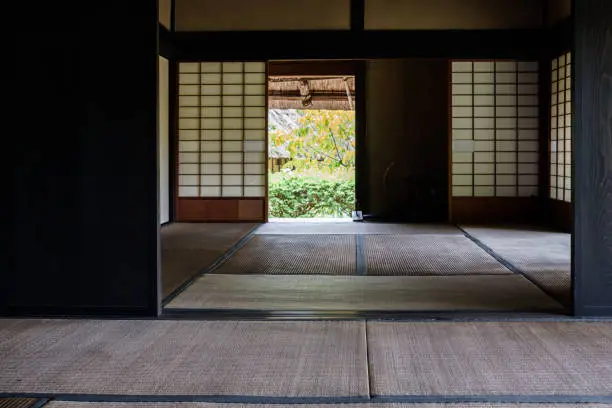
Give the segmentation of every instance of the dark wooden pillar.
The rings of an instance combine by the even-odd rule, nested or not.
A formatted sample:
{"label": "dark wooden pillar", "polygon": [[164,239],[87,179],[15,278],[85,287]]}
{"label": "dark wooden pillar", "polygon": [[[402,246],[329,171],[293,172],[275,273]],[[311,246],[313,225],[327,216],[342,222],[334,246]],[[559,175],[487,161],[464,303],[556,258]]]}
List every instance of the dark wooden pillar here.
{"label": "dark wooden pillar", "polygon": [[612,316],[612,0],[575,0],[573,6],[575,32],[573,53],[575,130],[574,147],[575,162],[573,179],[574,195],[574,220],[573,257],[575,314],[582,316]]}
{"label": "dark wooden pillar", "polygon": [[10,80],[19,85],[7,99],[14,108],[14,115],[7,117],[16,149],[13,171],[11,240],[13,251],[7,282],[8,296],[3,299],[5,313],[12,315],[108,315],[156,316],[158,306],[158,276],[157,115],[158,16],[156,0],[132,2],[123,0],[107,0],[99,2],[24,3],[10,18],[23,26],[16,34],[14,62],[16,77]]}

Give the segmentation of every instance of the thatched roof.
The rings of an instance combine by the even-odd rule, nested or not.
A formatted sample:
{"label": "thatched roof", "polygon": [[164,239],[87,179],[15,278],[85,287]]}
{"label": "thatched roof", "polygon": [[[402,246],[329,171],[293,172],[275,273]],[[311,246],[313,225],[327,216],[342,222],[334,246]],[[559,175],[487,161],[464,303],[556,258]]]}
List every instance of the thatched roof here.
{"label": "thatched roof", "polygon": [[[302,76],[298,77],[274,76],[269,78],[269,109],[317,109],[340,110],[354,110],[355,92],[355,81],[354,77],[326,76]],[[307,106],[302,105],[307,94],[313,105]],[[347,87],[351,97],[351,101],[349,102]]]}

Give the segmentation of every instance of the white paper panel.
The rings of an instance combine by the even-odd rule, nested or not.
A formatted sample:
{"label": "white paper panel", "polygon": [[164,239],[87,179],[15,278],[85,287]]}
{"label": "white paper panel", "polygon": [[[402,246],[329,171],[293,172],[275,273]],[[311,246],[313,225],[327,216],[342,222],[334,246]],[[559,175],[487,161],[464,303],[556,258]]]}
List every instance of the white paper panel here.
{"label": "white paper panel", "polygon": [[204,129],[200,131],[200,139],[204,141],[209,140],[220,140],[221,138],[221,132],[220,130],[212,129]]}
{"label": "white paper panel", "polygon": [[179,152],[179,163],[199,163],[200,159],[200,154],[198,153],[183,152]]}
{"label": "white paper panel", "polygon": [[244,154],[244,159],[245,163],[264,163],[265,161],[265,153],[261,152],[249,152]]}
{"label": "white paper panel", "polygon": [[452,136],[453,140],[472,140],[473,138],[473,134],[474,132],[470,129],[453,129],[452,132]]}
{"label": "white paper panel", "polygon": [[203,197],[217,197],[221,196],[221,188],[216,186],[211,186],[207,187],[203,185],[200,189],[200,196]]}
{"label": "white paper panel", "polygon": [[201,185],[204,186],[219,186],[221,183],[221,176],[219,175],[202,175],[200,178]]}
{"label": "white paper panel", "polygon": [[453,106],[472,106],[473,102],[473,100],[472,95],[453,95],[452,98],[452,102]]}
{"label": "white paper panel", "polygon": [[472,175],[453,175],[452,180],[453,186],[471,186],[473,183]]}
{"label": "white paper panel", "polygon": [[179,186],[178,191],[179,197],[196,197],[200,194],[199,193],[198,187],[183,186]]}
{"label": "white paper panel", "polygon": [[222,162],[225,163],[242,163],[243,156],[242,153],[234,153],[232,152],[228,153],[224,152],[222,156]]}
{"label": "white paper panel", "polygon": [[221,86],[219,85],[201,85],[200,87],[202,96],[203,95],[217,95],[221,94]]}
{"label": "white paper panel", "polygon": [[200,75],[195,73],[182,73],[177,77],[179,78],[178,83],[182,85],[183,84],[198,84],[200,81]]}
{"label": "white paper panel", "polygon": [[179,95],[199,95],[200,91],[200,86],[198,85],[180,85],[179,88]]}
{"label": "white paper panel", "polygon": [[219,141],[205,141],[201,142],[201,151],[204,152],[219,152],[221,149],[221,142]]}
{"label": "white paper panel", "polygon": [[243,191],[242,187],[236,186],[224,186],[222,189],[222,196],[227,197],[239,197],[243,195]]}
{"label": "white paper panel", "polygon": [[479,107],[475,107],[473,113],[475,117],[494,117],[496,111],[494,107],[492,106],[481,106]]}
{"label": "white paper panel", "polygon": [[233,95],[231,96],[223,96],[222,98],[222,102],[223,106],[242,106],[243,104],[243,96],[241,95]]}
{"label": "white paper panel", "polygon": [[244,86],[244,91],[245,95],[265,95],[266,93],[266,89],[265,85],[258,85],[248,84]]}
{"label": "white paper panel", "polygon": [[494,184],[494,175],[490,174],[492,175],[475,175],[474,178],[474,185],[485,186],[493,186]]}
{"label": "white paper panel", "polygon": [[179,141],[179,151],[182,152],[195,152],[199,151],[199,143],[196,141]]}
{"label": "white paper panel", "polygon": [[219,153],[202,153],[201,156],[201,162],[199,162],[203,164],[212,163],[220,163],[221,159],[221,154]]}
{"label": "white paper panel", "polygon": [[457,175],[464,174],[471,174],[472,172],[472,164],[464,163],[453,163],[452,166],[452,173]]}
{"label": "white paper panel", "polygon": [[181,163],[179,166],[179,174],[183,175],[186,174],[190,174],[195,175],[199,174],[198,168],[198,164],[193,164]]}
{"label": "white paper panel", "polygon": [[496,139],[501,141],[502,140],[508,140],[512,141],[516,140],[517,136],[517,130],[515,129],[498,129],[495,131],[496,135]]}
{"label": "white paper panel", "polygon": [[475,62],[474,63],[474,72],[493,72],[494,70],[494,62],[492,61],[477,61]]}
{"label": "white paper panel", "polygon": [[241,186],[242,184],[242,176],[240,175],[223,175],[222,178],[222,182],[223,186]]}
{"label": "white paper panel", "polygon": [[222,76],[222,83],[225,84],[242,84],[244,79],[242,73],[224,73]]}
{"label": "white paper panel", "polygon": [[244,185],[257,186],[261,186],[265,185],[265,177],[262,175],[245,175],[244,178]]}
{"label": "white paper panel", "polygon": [[219,62],[204,62],[200,64],[200,66],[201,72],[206,73],[217,73],[221,72],[221,63]]}
{"label": "white paper panel", "polygon": [[506,197],[511,197],[516,196],[517,192],[517,188],[516,187],[498,186],[496,189],[496,194],[497,196]]}
{"label": "white paper panel", "polygon": [[473,132],[473,136],[474,140],[493,140],[494,138],[494,129],[474,129]]}
{"label": "white paper panel", "polygon": [[224,107],[223,110],[223,117],[226,118],[242,118],[243,116],[243,108],[241,107]]}
{"label": "white paper panel", "polygon": [[478,95],[474,96],[474,102],[475,106],[483,106],[488,107],[493,106],[495,101],[494,96],[495,95]]}
{"label": "white paper panel", "polygon": [[256,73],[265,73],[266,68],[266,64],[263,62],[245,62],[244,65],[244,70],[245,72]]}
{"label": "white paper panel", "polygon": [[179,63],[179,73],[199,73],[199,67],[198,63]]}
{"label": "white paper panel", "polygon": [[242,141],[223,141],[222,146],[222,150],[225,152],[238,152],[242,150]]}
{"label": "white paper panel", "polygon": [[183,95],[179,96],[179,106],[199,106],[199,102],[200,100],[199,96],[186,96]]}
{"label": "white paper panel", "polygon": [[493,163],[494,161],[494,154],[491,152],[475,152],[474,155],[474,161],[480,163]]}
{"label": "white paper panel", "polygon": [[256,174],[254,175],[261,174],[265,174],[265,165],[263,164],[245,164],[244,167],[244,173],[247,174]]}
{"label": "white paper panel", "polygon": [[538,165],[533,163],[522,163],[518,165],[518,173],[521,174],[532,174],[537,175],[539,170],[538,169]]}
{"label": "white paper panel", "polygon": [[494,174],[495,168],[495,164],[491,163],[476,163],[473,165],[474,169],[474,173],[477,174]]}
{"label": "white paper panel", "polygon": [[472,196],[472,187],[466,186],[453,186],[452,189],[452,194],[454,197],[471,196]]}
{"label": "white paper panel", "polygon": [[266,100],[266,96],[264,95],[251,96],[253,95],[249,96],[245,96],[244,103],[245,106],[265,106]]}
{"label": "white paper panel", "polygon": [[479,197],[491,197],[495,195],[495,188],[492,186],[475,186],[474,189],[474,196]]}
{"label": "white paper panel", "polygon": [[190,130],[180,129],[179,132],[179,140],[198,140],[199,138],[199,134],[198,130]]}
{"label": "white paper panel", "polygon": [[245,141],[244,144],[244,151],[247,152],[261,152],[265,151],[265,143],[262,141]]}
{"label": "white paper panel", "polygon": [[201,174],[206,175],[211,175],[220,174],[221,172],[221,165],[217,163],[207,163],[199,165],[201,166],[200,168]]}
{"label": "white paper panel", "polygon": [[233,129],[224,129],[223,132],[223,139],[226,140],[242,140],[243,138],[243,130],[237,129],[239,130]]}
{"label": "white paper panel", "polygon": [[237,175],[242,174],[243,170],[243,165],[241,164],[232,164],[224,163],[222,167],[222,173],[225,175]]}
{"label": "white paper panel", "polygon": [[239,73],[243,72],[243,68],[244,66],[242,62],[224,62],[222,65],[222,69],[224,73],[229,73],[233,72],[235,73]]}
{"label": "white paper panel", "polygon": [[221,116],[221,109],[218,107],[208,106],[210,107],[203,107],[200,112],[202,117],[205,118],[217,118]]}
{"label": "white paper panel", "polygon": [[265,187],[245,186],[244,189],[244,195],[247,197],[265,197]]}
{"label": "white paper panel", "polygon": [[245,139],[248,140],[265,140],[266,135],[266,131],[262,129],[263,130],[245,130]]}
{"label": "white paper panel", "polygon": [[245,117],[244,122],[245,129],[265,129],[266,122],[264,118],[246,118]]}
{"label": "white paper panel", "polygon": [[220,106],[221,104],[221,97],[217,95],[218,96],[202,96],[201,99],[201,106]]}
{"label": "white paper panel", "polygon": [[243,119],[241,118],[224,118],[223,121],[223,129],[241,129],[243,126]]}
{"label": "white paper panel", "polygon": [[248,84],[265,84],[266,79],[264,73],[246,73],[244,76],[245,83]]}
{"label": "white paper panel", "polygon": [[221,119],[217,118],[202,118],[201,121],[201,128],[204,129],[219,129],[221,126]]}
{"label": "white paper panel", "polygon": [[498,163],[496,166],[496,173],[499,174],[516,174],[517,170],[517,164],[515,163]]}
{"label": "white paper panel", "polygon": [[455,72],[472,72],[472,68],[473,64],[471,61],[453,61],[452,64],[452,71]]}
{"label": "white paper panel", "polygon": [[266,109],[263,107],[246,107],[244,111],[244,117],[261,118],[265,118],[266,116]]}
{"label": "white paper panel", "polygon": [[216,85],[221,84],[221,74],[215,73],[202,73],[200,76],[200,83],[203,84],[211,84]]}

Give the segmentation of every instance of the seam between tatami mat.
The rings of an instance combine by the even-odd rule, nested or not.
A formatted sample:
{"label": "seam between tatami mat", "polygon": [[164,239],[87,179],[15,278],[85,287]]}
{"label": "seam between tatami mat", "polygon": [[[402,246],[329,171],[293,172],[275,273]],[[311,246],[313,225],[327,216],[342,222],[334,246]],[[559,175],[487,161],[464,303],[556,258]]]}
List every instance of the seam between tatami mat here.
{"label": "seam between tatami mat", "polygon": [[492,248],[479,239],[474,236],[464,229],[459,226],[456,227],[461,230],[465,236],[498,261],[512,272],[521,276],[526,279],[547,295],[553,299],[564,308],[570,307],[570,305],[566,305],[562,302],[552,293],[538,282],[508,260],[500,255]]}
{"label": "seam between tatami mat", "polygon": [[[143,403],[176,403],[191,402],[229,404],[293,404],[297,405],[310,404],[327,404],[331,405],[340,404],[387,403],[404,403],[408,404],[427,403],[447,404],[456,403],[543,404],[581,404],[585,403],[606,404],[612,404],[612,396],[607,395],[599,396],[577,395],[437,395],[399,395],[363,397],[264,397],[235,395],[237,396],[182,395],[117,395],[85,394],[20,394],[19,396],[27,395],[27,398],[41,398],[45,404],[50,401],[74,402]],[[5,397],[0,393],[0,398]]]}
{"label": "seam between tatami mat", "polygon": [[193,276],[182,284],[171,293],[163,299],[161,304],[162,308],[169,304],[173,300],[186,290],[198,279],[204,275],[213,271],[224,263],[239,250],[247,244],[255,234],[256,232],[263,224],[261,224],[254,227],[241,238],[236,243],[220,256],[210,265],[204,267]]}

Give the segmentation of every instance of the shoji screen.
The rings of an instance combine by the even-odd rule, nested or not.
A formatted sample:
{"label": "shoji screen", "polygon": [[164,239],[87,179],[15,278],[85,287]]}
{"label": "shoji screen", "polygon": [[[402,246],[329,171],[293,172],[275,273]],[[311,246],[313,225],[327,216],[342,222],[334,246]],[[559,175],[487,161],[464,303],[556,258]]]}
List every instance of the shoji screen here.
{"label": "shoji screen", "polygon": [[454,197],[526,197],[538,195],[538,120],[539,114],[538,101],[538,63],[513,61],[452,61],[452,193]]}
{"label": "shoji screen", "polygon": [[571,103],[571,54],[567,53],[552,61],[551,131],[550,142],[550,198],[564,201],[571,202],[571,174],[572,152],[572,126],[571,118],[572,114]]}
{"label": "shoji screen", "polygon": [[[262,62],[207,62],[203,63],[179,63],[178,116],[178,197],[215,199],[264,198],[266,194],[266,111],[267,85],[266,64]],[[201,209],[199,213],[210,214],[210,199],[206,211]],[[226,208],[231,208],[231,203],[225,202]],[[229,215],[220,218],[233,218]],[[192,208],[197,204],[191,203]]]}

